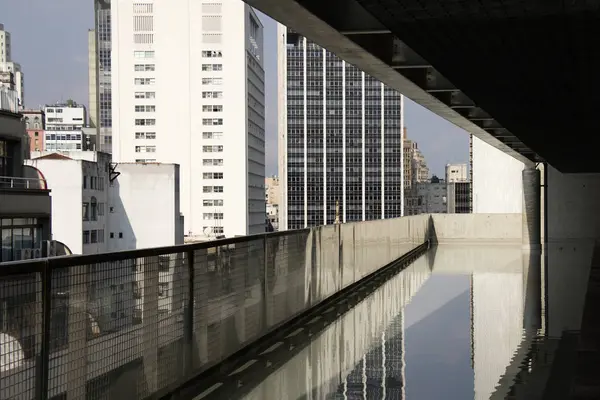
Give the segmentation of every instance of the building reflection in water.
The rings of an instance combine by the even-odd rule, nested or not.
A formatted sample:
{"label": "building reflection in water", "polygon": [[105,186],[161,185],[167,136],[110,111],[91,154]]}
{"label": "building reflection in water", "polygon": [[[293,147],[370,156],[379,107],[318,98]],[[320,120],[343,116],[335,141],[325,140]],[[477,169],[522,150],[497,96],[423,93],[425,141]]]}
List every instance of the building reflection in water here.
{"label": "building reflection in water", "polygon": [[506,395],[515,379],[509,367],[522,363],[520,349],[529,344],[540,331],[541,307],[539,255],[532,258],[518,246],[451,246],[438,246],[432,261],[433,253],[420,258],[330,325],[303,349],[244,396],[248,399],[384,399],[461,398],[488,399],[499,394]]}

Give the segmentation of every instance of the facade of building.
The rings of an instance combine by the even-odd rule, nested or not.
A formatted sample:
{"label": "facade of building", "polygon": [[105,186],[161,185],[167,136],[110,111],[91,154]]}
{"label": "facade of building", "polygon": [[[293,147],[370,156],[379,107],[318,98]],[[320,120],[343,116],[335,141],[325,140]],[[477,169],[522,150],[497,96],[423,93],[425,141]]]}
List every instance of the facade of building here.
{"label": "facade of building", "polygon": [[337,213],[341,222],[356,221],[398,217],[402,215],[403,192],[402,143],[402,96],[331,53],[279,24],[278,31],[279,96],[279,149],[281,182],[283,195],[280,204],[280,230],[294,229],[335,223]]}
{"label": "facade of building", "polygon": [[263,28],[252,8],[240,0],[228,0],[217,3],[174,3],[162,0],[151,3],[112,2],[112,91],[120,95],[113,98],[113,149],[115,162],[146,162],[179,163],[181,176],[181,209],[184,215],[186,237],[200,239],[216,235],[234,236],[265,232],[264,167],[265,159],[264,112]]}
{"label": "facade of building", "polygon": [[265,197],[267,218],[270,225],[275,231],[279,230],[279,207],[281,195],[281,189],[278,175],[265,178]]}
{"label": "facade of building", "polygon": [[430,183],[429,174],[429,170],[424,156],[418,147],[418,143],[407,138],[407,132],[405,128],[404,132],[403,151],[404,158],[403,162],[404,176],[404,215],[415,215],[420,213],[422,208],[419,202],[418,183]]}
{"label": "facade of building", "polygon": [[24,75],[20,65],[12,60],[12,51],[11,36],[9,32],[5,30],[4,25],[0,23],[0,72],[8,73],[12,75],[12,85],[14,86],[9,89],[14,89],[17,93],[18,100],[20,109],[23,108],[24,102]]}
{"label": "facade of building", "polygon": [[29,147],[30,151],[40,151],[44,149],[45,129],[45,115],[43,110],[23,110],[22,112],[26,130],[29,137]]}
{"label": "facade of building", "polygon": [[447,164],[445,170],[446,178],[446,182],[450,183],[459,182],[469,182],[469,177],[468,173],[467,164]]}
{"label": "facade of building", "polygon": [[111,84],[112,74],[112,60],[111,56],[112,44],[112,28],[111,5],[110,0],[94,0],[94,9],[95,29],[89,31],[88,36],[89,104],[89,110],[90,114],[89,125],[97,129],[97,150],[108,153],[112,153],[112,88]]}
{"label": "facade of building", "polygon": [[[12,261],[27,258],[26,253],[37,253],[41,256],[43,242],[51,239],[51,201],[49,191],[43,178],[32,169],[28,170],[24,165],[24,161],[29,155],[28,139],[22,114],[18,113],[18,95],[16,91],[0,87],[0,235],[1,245],[0,262]],[[1,287],[0,292],[4,293]]]}
{"label": "facade of building", "polygon": [[86,123],[86,110],[84,106],[71,101],[64,103],[44,106],[45,121],[44,144],[43,151],[73,151],[82,150],[84,141],[83,128]]}
{"label": "facade of building", "polygon": [[420,182],[416,184],[417,202],[416,206],[417,210],[416,214],[429,213],[447,213],[447,186],[445,180],[440,180],[436,182]]}
{"label": "facade of building", "polygon": [[465,181],[463,182],[453,182],[447,184],[448,213],[472,213],[472,185],[470,181]]}

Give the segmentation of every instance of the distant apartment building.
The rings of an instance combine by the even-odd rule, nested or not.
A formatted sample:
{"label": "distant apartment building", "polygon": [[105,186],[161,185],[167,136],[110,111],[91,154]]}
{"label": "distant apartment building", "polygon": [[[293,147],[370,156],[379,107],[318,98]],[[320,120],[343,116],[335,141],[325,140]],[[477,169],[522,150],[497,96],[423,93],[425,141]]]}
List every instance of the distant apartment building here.
{"label": "distant apartment building", "polygon": [[278,28],[279,102],[279,150],[281,182],[283,195],[280,206],[280,230],[294,229],[335,223],[337,216],[341,222],[357,221],[398,217],[402,215],[403,190],[402,145],[402,121],[403,99],[400,94],[323,48],[280,24]]}
{"label": "distant apartment building", "polygon": [[420,182],[416,184],[416,214],[429,213],[447,213],[447,186],[445,180],[435,180],[427,182]]}
{"label": "distant apartment building", "polygon": [[111,5],[110,0],[94,0],[94,11],[95,29],[88,31],[88,50],[89,114],[89,126],[97,129],[97,150],[108,153],[112,153],[112,61],[111,53],[112,49],[112,28]]}
{"label": "distant apartment building", "polygon": [[461,182],[453,182],[447,184],[447,194],[448,204],[447,213],[472,213],[472,183],[469,181],[465,181]]}
{"label": "distant apartment building", "polygon": [[420,150],[416,141],[408,139],[406,127],[404,130],[403,150],[404,190],[404,215],[415,215],[421,213],[422,206],[419,202],[420,195],[422,200],[423,193],[418,194],[418,183],[430,183],[429,170],[425,157]]}
{"label": "distant apartment building", "polygon": [[68,102],[45,106],[44,111],[45,116],[44,151],[71,151],[82,150],[83,144],[83,129],[85,125],[86,117],[86,111],[85,107],[69,100]]}
{"label": "distant apartment building", "polygon": [[281,189],[278,176],[273,176],[265,178],[265,200],[266,204],[267,224],[267,231],[269,231],[269,224],[275,231],[279,230],[279,208],[281,196]]}
{"label": "distant apartment building", "polygon": [[[24,87],[24,75],[21,68],[21,65],[12,60],[12,47],[11,34],[5,30],[4,25],[0,23],[0,81],[8,80],[13,86],[8,89],[14,89],[17,94],[19,109],[22,109],[24,105],[24,96],[25,92]],[[0,83],[0,86],[10,86],[3,83]],[[8,78],[7,76],[12,76]]]}
{"label": "distant apartment building", "polygon": [[244,235],[265,232],[264,171],[265,167],[263,37],[263,27],[253,9],[241,0],[228,0],[210,3],[157,1],[149,3],[111,2],[112,55],[112,92],[120,95],[112,97],[113,121],[113,153],[115,162],[162,163],[179,163],[181,176],[181,209],[185,218],[185,234],[191,239],[203,240],[207,237]]}
{"label": "distant apartment building", "polygon": [[45,115],[43,110],[23,110],[22,113],[26,131],[29,138],[29,147],[30,151],[41,151],[44,147]]}
{"label": "distant apartment building", "polygon": [[450,183],[459,182],[469,182],[469,177],[468,173],[467,164],[447,164],[445,170],[445,176],[446,182]]}

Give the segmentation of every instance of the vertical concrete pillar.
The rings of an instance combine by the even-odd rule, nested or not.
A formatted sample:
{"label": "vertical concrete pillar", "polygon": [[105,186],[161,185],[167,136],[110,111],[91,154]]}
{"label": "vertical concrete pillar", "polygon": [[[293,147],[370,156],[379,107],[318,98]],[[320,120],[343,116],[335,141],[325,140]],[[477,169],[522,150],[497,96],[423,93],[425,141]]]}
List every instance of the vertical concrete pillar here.
{"label": "vertical concrete pillar", "polygon": [[158,388],[158,349],[159,345],[158,330],[159,319],[158,316],[158,298],[159,272],[158,268],[159,262],[158,257],[146,257],[141,260],[143,271],[143,285],[142,334],[143,364],[145,378],[147,386],[147,396],[156,392]]}
{"label": "vertical concrete pillar", "polygon": [[522,215],[522,244],[525,249],[537,250],[541,250],[541,186],[540,171],[534,166],[526,166],[522,173],[523,196]]}
{"label": "vertical concrete pillar", "polygon": [[87,327],[89,322],[87,316],[87,305],[88,265],[71,267],[68,270],[68,291],[69,295],[68,310],[68,350],[66,368],[67,366],[67,400],[86,399],[87,365]]}

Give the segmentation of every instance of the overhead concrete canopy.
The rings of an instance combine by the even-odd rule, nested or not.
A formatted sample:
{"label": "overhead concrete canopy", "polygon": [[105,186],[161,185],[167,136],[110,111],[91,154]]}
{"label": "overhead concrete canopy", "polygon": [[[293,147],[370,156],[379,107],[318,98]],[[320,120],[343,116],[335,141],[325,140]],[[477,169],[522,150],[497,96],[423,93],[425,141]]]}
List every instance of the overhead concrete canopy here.
{"label": "overhead concrete canopy", "polygon": [[600,102],[600,80],[594,78],[600,54],[597,40],[600,36],[600,2],[580,0],[339,0],[244,0],[249,4],[331,51],[420,104],[485,141],[524,162],[546,161],[562,172],[600,172],[600,165],[595,158],[596,147],[583,145],[596,127],[595,109]]}

